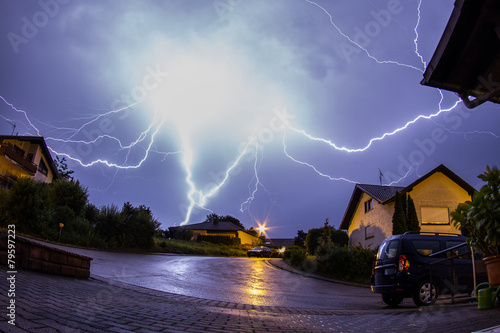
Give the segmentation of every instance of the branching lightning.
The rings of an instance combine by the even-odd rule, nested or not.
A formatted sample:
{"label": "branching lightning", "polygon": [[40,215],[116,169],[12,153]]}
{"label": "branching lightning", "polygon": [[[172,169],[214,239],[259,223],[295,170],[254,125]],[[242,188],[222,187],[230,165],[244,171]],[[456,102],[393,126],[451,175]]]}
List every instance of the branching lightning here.
{"label": "branching lightning", "polygon": [[[271,194],[261,182],[259,176],[259,170],[263,160],[259,160],[259,151],[261,151],[263,156],[263,150],[260,150],[258,144],[255,148],[255,153],[253,169],[254,175],[248,186],[250,192],[249,196],[240,206],[240,212],[244,212],[245,210],[250,211],[250,206],[254,199],[260,187],[268,194],[269,198],[273,204],[278,205],[272,198]],[[250,188],[253,182],[253,190]]]}
{"label": "branching lightning", "polygon": [[[315,2],[311,0],[305,0],[306,2],[311,4],[317,7],[323,11],[329,18],[331,24],[337,31],[340,35],[346,39],[351,43],[363,51],[367,56],[369,58],[379,64],[389,64],[401,66],[410,68],[418,71],[423,73],[424,70],[415,66],[408,64],[401,63],[393,60],[379,60],[374,56],[364,47],[355,41],[341,30],[334,22],[332,15],[322,6]],[[415,32],[417,32],[417,28],[419,24],[420,20],[420,16],[419,15],[416,29],[415,27]],[[419,1],[418,8],[420,10],[421,1]],[[418,40],[418,34],[416,38]],[[414,43],[417,44],[417,42]]]}
{"label": "branching lightning", "polygon": [[[45,137],[48,142],[60,144],[77,144],[92,145],[104,140],[117,145],[117,150],[126,152],[125,160],[120,163],[101,158],[88,161],[74,155],[49,148],[56,155],[63,156],[85,168],[94,167],[100,165],[119,170],[140,168],[152,153],[163,155],[163,160],[172,155],[181,155],[180,162],[185,172],[185,182],[187,186],[187,192],[186,196],[188,204],[184,219],[179,225],[185,225],[189,222],[195,208],[199,208],[212,212],[207,206],[209,199],[215,197],[227,182],[235,168],[242,163],[243,157],[248,154],[251,146],[258,148],[258,143],[255,138],[248,141],[233,163],[224,170],[224,178],[207,191],[200,190],[193,180],[193,168],[196,156],[189,137],[180,133],[181,149],[170,152],[162,152],[157,149],[155,140],[162,127],[167,121],[164,115],[155,114],[148,126],[131,142],[125,143],[119,138],[110,134],[101,134],[90,140],[75,139],[84,129],[107,117],[111,117],[123,112],[127,112],[142,102],[137,102],[121,108],[86,117],[77,118],[72,120],[84,121],[82,125],[75,128],[67,127],[58,127],[46,124],[58,131],[68,132],[70,136],[60,137]],[[282,141],[284,155],[293,162],[311,169],[320,176],[332,181],[357,182],[343,177],[333,177],[321,171],[314,165],[292,156],[288,149],[286,142],[287,132],[293,132],[299,134],[306,141],[324,144],[336,151],[347,153],[359,153],[368,150],[375,143],[402,132],[420,120],[431,120],[443,113],[452,111],[461,103],[460,99],[455,100],[449,108],[442,107],[443,99],[443,93],[439,91],[441,98],[439,102],[437,111],[429,115],[422,114],[391,131],[386,132],[376,137],[369,139],[365,145],[360,147],[352,147],[340,146],[328,139],[315,136],[304,129],[288,123],[284,125]],[[418,0],[417,11],[417,20],[413,29],[415,36],[413,40],[415,53],[421,63],[423,68],[411,64],[407,64],[392,60],[381,60],[376,57],[342,30],[334,21],[333,16],[322,6],[311,0],[303,0],[319,9],[328,16],[330,24],[341,36],[364,52],[367,57],[378,64],[404,67],[423,73],[427,65],[419,51],[419,35],[418,30],[421,18],[421,9],[422,1]],[[248,211],[251,204],[255,199],[260,188],[266,191],[272,201],[270,193],[262,183],[259,177],[259,171],[263,157],[259,158],[259,149],[255,149],[253,168],[253,176],[248,186],[250,196],[240,206],[240,212]],[[41,132],[30,119],[27,112],[17,108],[0,95],[0,99],[14,111],[20,114],[39,137]],[[142,144],[144,152],[141,158],[134,163],[129,163],[129,158],[132,150]],[[394,185],[406,178],[412,169],[411,167],[404,176],[387,185]],[[463,132],[452,132],[459,134],[472,134]],[[494,133],[484,132],[493,135],[498,138]],[[471,132],[477,134],[483,132]]]}
{"label": "branching lightning", "polygon": [[231,171],[238,166],[241,160],[245,155],[250,146],[254,143],[255,139],[249,140],[236,159],[225,172],[225,175],[222,181],[207,192],[206,194],[196,188],[196,186],[192,180],[192,172],[193,158],[194,158],[192,149],[186,143],[183,150],[184,152],[182,162],[186,171],[186,181],[190,189],[188,193],[189,206],[188,207],[185,220],[179,225],[184,225],[188,223],[195,206],[205,209],[207,209],[205,206],[208,199],[214,196],[227,181],[229,179]]}

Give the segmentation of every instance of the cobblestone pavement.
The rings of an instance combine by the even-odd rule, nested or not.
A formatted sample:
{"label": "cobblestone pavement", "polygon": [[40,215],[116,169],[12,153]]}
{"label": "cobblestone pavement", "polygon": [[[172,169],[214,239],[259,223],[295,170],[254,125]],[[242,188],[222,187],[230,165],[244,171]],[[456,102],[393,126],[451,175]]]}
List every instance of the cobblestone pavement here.
{"label": "cobblestone pavement", "polygon": [[[97,277],[93,277],[87,280],[80,280],[28,271],[18,271],[15,275],[15,297],[7,296],[12,285],[7,279],[6,267],[2,267],[0,275],[0,307],[4,313],[1,317],[0,328],[2,332],[183,332],[451,332],[470,332],[500,325],[499,308],[479,311],[475,304],[442,305],[419,309],[415,308],[368,310],[339,309],[331,310],[258,306],[209,300],[163,292],[134,286]],[[7,307],[11,299],[15,299],[15,326],[8,324]]]}

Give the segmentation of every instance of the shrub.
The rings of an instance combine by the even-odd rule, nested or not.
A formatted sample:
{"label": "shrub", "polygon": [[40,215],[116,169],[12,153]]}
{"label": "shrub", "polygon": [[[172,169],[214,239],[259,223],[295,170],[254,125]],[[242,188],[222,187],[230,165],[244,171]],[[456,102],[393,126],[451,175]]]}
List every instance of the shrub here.
{"label": "shrub", "polygon": [[233,245],[240,245],[241,243],[241,239],[237,237],[222,236],[206,235],[198,235],[197,240],[199,242],[207,242],[215,244],[220,244],[232,246]]}
{"label": "shrub", "polygon": [[337,230],[332,226],[326,226],[328,227],[317,228],[313,228],[309,230],[305,239],[305,243],[306,249],[309,254],[315,254],[320,243],[325,230],[330,234],[330,238],[333,243],[334,247],[340,247],[348,245],[348,235],[345,231],[341,230]]}
{"label": "shrub", "polygon": [[306,254],[305,249],[302,248],[294,245],[292,246],[287,247],[283,255],[283,258],[288,261],[293,265],[296,266],[300,266],[302,263],[306,258]]}
{"label": "shrub", "polygon": [[189,240],[193,237],[193,233],[192,230],[186,228],[180,227],[171,227],[170,226],[169,231],[170,238],[180,240]]}
{"label": "shrub", "polygon": [[370,281],[372,266],[376,251],[359,247],[347,248],[349,247],[342,247],[340,248],[333,248],[329,256],[317,261],[317,268],[318,272],[329,277],[346,280],[367,283]]}

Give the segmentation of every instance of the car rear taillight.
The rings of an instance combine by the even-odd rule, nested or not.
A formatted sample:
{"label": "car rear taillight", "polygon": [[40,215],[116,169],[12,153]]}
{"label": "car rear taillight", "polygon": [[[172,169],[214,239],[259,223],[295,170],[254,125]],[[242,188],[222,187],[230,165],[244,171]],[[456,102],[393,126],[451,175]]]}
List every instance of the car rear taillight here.
{"label": "car rear taillight", "polygon": [[375,273],[376,260],[374,260],[372,264],[372,277]]}
{"label": "car rear taillight", "polygon": [[409,271],[409,268],[410,264],[408,260],[407,259],[406,255],[400,255],[399,258],[399,264],[398,268],[399,272],[405,272]]}

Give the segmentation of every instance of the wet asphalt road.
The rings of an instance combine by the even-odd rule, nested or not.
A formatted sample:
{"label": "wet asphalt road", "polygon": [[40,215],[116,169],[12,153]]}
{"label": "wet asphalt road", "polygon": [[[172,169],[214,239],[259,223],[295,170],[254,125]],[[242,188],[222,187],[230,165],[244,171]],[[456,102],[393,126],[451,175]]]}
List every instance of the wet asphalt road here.
{"label": "wet asphalt road", "polygon": [[280,259],[207,257],[176,255],[143,254],[117,253],[50,245],[72,252],[92,257],[91,268],[91,275],[98,276],[147,288],[206,299],[256,305],[324,309],[356,309],[360,310],[379,309],[385,307],[381,302],[380,296],[374,294],[367,288],[363,288],[324,281],[292,273],[275,267],[269,261]]}

